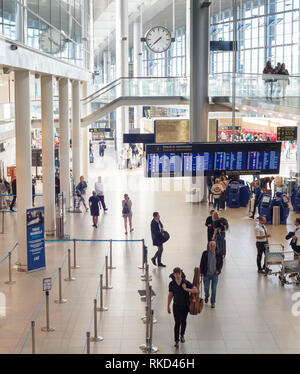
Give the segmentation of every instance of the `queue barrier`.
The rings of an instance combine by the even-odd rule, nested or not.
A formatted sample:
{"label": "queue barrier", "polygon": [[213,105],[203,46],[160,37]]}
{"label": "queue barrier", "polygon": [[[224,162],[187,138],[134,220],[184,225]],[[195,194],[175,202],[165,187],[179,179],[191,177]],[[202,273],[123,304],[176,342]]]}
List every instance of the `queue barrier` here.
{"label": "queue barrier", "polygon": [[[113,288],[108,283],[108,270],[116,269],[112,265],[112,242],[142,242],[143,246],[143,259],[142,266],[139,268],[146,272],[144,276],[146,281],[146,315],[145,319],[146,329],[146,342],[144,348],[140,347],[144,353],[154,353],[158,351],[158,348],[154,347],[152,344],[154,313],[151,307],[152,288],[149,283],[149,266],[147,263],[147,255],[145,255],[146,248],[144,244],[144,239],[140,240],[115,240],[111,239],[107,240],[103,239],[99,240],[77,239],[54,239],[50,240],[45,240],[45,242],[74,242],[74,263],[76,266],[76,242],[99,242],[110,243],[109,250],[105,258],[105,263],[101,272],[96,294],[96,297],[93,301],[93,313],[92,313],[89,325],[89,330],[86,334],[86,340],[83,352],[84,353],[90,354],[90,342],[99,342],[104,340],[104,338],[98,335],[98,327],[97,312],[103,312],[109,309],[103,305],[103,289],[109,290]],[[22,354],[25,346],[31,333],[32,339],[32,354],[35,354],[35,344],[36,340],[35,335],[35,323],[46,301],[46,327],[41,328],[43,332],[51,332],[55,330],[50,324],[49,297],[49,291],[46,291],[41,304],[31,324],[19,353]],[[65,279],[69,281],[71,277],[71,250],[68,249],[67,253],[53,280],[53,284],[52,288],[54,287],[57,277],[59,277],[59,299],[54,302],[61,305],[67,301],[62,298],[62,292],[61,271],[66,260],[68,257],[68,273],[69,277]],[[94,320],[94,337],[90,336],[91,325]],[[106,280],[106,285],[103,287],[103,270],[105,270]],[[97,309],[97,298],[100,291],[100,307]],[[110,266],[108,263],[108,254],[110,258]],[[9,257],[8,255],[0,264]]]}
{"label": "queue barrier", "polygon": [[[48,306],[46,309],[46,327],[41,330],[47,332],[50,332],[50,329],[47,331],[47,327],[50,327],[50,324],[49,319],[50,321],[49,313],[50,315],[49,308],[49,295],[47,296],[45,292],[45,294],[39,308],[32,321],[31,322],[30,327],[20,350],[18,354],[22,354],[25,346],[28,340],[30,335],[31,335],[32,339],[32,354],[35,354],[35,344],[36,340],[35,335],[35,324],[44,305],[45,301]],[[60,276],[61,270],[63,267],[68,256],[68,254],[66,254],[64,258],[60,267],[56,273],[53,279],[52,288],[54,287],[57,277]],[[48,302],[47,300],[48,297]]]}
{"label": "queue barrier", "polygon": [[11,285],[16,283],[16,282],[12,280],[12,269],[11,256],[12,254],[15,250],[19,244],[17,242],[14,246],[8,253],[0,262],[0,265],[6,261],[8,258],[8,267],[9,279],[5,284]]}

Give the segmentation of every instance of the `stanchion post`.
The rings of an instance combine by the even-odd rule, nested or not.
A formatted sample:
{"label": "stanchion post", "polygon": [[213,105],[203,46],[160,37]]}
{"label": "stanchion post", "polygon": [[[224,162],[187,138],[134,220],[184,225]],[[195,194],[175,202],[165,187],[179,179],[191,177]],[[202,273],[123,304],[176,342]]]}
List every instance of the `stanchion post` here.
{"label": "stanchion post", "polygon": [[149,345],[149,322],[148,315],[149,315],[148,311],[148,307],[146,304],[146,331],[145,344],[142,344],[138,347],[145,353],[146,353]]}
{"label": "stanchion post", "polygon": [[98,342],[103,341],[103,337],[99,336],[98,335],[97,318],[97,301],[98,300],[94,299],[94,337],[93,337],[89,340],[92,342]]}
{"label": "stanchion post", "polygon": [[77,265],[77,261],[76,246],[76,239],[73,239],[73,252],[74,260],[74,264],[72,268],[73,269],[80,269],[80,267],[81,266]]}
{"label": "stanchion post", "polygon": [[103,289],[107,289],[106,290],[114,288],[112,286],[108,284],[108,256],[106,256],[105,259],[105,269],[106,283],[104,287],[103,285]]}
{"label": "stanchion post", "polygon": [[58,269],[59,275],[58,274],[59,280],[59,299],[54,302],[57,304],[63,304],[67,302],[67,300],[62,298],[62,274],[61,270],[63,269],[60,268]]}
{"label": "stanchion post", "polygon": [[31,325],[32,339],[32,354],[35,354],[35,321],[31,321]]}
{"label": "stanchion post", "polygon": [[3,210],[2,215],[2,234],[4,234],[4,216],[5,214]]}
{"label": "stanchion post", "polygon": [[86,333],[87,343],[87,354],[90,354],[90,332],[88,332]]}
{"label": "stanchion post", "polygon": [[108,269],[113,270],[117,268],[115,267],[113,267],[113,258],[112,260],[113,254],[112,256],[113,248],[113,243],[112,239],[108,242],[110,242],[110,266],[109,264]]}
{"label": "stanchion post", "polygon": [[68,249],[68,278],[65,278],[65,281],[74,281],[77,279],[73,277],[71,275],[71,251],[72,250]]}
{"label": "stanchion post", "polygon": [[50,327],[50,318],[49,313],[50,315],[49,308],[49,291],[44,292],[46,293],[46,327],[43,327],[41,330],[41,331],[46,332],[51,332],[55,331],[55,328]]}
{"label": "stanchion post", "polygon": [[143,238],[142,241],[142,266],[139,266],[138,268],[143,270],[143,272],[145,268],[144,264],[145,266],[144,252],[144,248],[145,242]]}
{"label": "stanchion post", "polygon": [[108,311],[108,308],[104,306],[103,305],[103,274],[100,274],[100,307],[96,309],[98,310],[96,311]]}
{"label": "stanchion post", "polygon": [[153,346],[152,344],[153,334],[153,320],[154,312],[152,309],[150,312],[150,331],[149,346],[147,350],[147,353],[156,353],[158,350],[158,348]]}
{"label": "stanchion post", "polygon": [[8,258],[9,262],[8,260],[9,272],[9,280],[6,282],[4,283],[10,285],[17,283],[16,282],[12,280],[12,273],[11,258],[11,250],[8,254]]}

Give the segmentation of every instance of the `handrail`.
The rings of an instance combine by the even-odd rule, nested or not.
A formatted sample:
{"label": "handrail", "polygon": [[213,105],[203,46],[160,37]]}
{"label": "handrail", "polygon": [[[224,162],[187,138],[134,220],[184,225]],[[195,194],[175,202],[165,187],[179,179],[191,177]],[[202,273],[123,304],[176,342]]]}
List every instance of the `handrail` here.
{"label": "handrail", "polygon": [[[241,75],[262,76],[267,74],[260,73],[253,73],[239,72],[235,73],[231,72],[226,72],[212,73],[213,72],[209,73],[209,76],[213,76],[220,75],[224,76],[225,75],[231,75],[235,74],[237,75]],[[291,78],[300,78],[300,75],[293,75],[289,74],[288,77]],[[281,74],[268,74],[268,75],[272,76],[273,75],[283,75]]]}
{"label": "handrail", "polygon": [[174,76],[164,77],[153,77],[148,76],[144,77],[121,77],[111,82],[105,86],[101,88],[97,91],[93,93],[85,98],[81,99],[81,101],[85,101],[101,92],[101,91],[106,89],[117,82],[122,80],[126,80],[130,79],[131,80],[136,79],[143,80],[158,79],[156,80],[165,79],[174,79],[187,78],[189,77],[178,76],[172,77]]}

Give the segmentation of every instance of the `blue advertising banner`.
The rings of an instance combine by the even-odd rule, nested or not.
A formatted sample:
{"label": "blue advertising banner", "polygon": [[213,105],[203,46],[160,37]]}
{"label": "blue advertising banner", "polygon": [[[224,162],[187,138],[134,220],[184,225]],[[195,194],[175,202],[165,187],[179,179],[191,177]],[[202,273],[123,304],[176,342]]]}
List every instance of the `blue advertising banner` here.
{"label": "blue advertising banner", "polygon": [[26,212],[27,239],[27,271],[29,272],[42,269],[46,267],[45,250],[44,225],[44,207],[29,209]]}

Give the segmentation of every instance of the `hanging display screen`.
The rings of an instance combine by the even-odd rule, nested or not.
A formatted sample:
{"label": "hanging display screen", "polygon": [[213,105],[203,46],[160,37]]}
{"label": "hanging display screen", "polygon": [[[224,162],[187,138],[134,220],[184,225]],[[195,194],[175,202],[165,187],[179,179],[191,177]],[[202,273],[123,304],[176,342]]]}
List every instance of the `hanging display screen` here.
{"label": "hanging display screen", "polygon": [[281,149],[281,142],[264,142],[244,143],[204,143],[182,144],[151,144],[146,145],[146,156],[147,160],[146,167],[146,177],[174,177],[223,174],[279,174]]}

